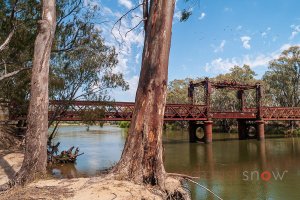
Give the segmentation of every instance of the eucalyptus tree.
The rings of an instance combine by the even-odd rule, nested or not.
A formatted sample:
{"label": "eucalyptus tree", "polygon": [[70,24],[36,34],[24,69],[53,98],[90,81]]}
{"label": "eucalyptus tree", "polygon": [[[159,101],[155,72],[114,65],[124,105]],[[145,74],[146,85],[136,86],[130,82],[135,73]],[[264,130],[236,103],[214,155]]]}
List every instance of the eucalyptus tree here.
{"label": "eucalyptus tree", "polygon": [[122,155],[120,160],[110,173],[118,178],[132,181],[139,184],[144,184],[152,186],[156,186],[168,194],[170,198],[177,196],[183,197],[183,193],[178,192],[180,188],[172,188],[174,191],[168,191],[166,181],[168,177],[164,167],[163,159],[162,135],[164,112],[166,103],[168,74],[168,66],[174,10],[175,6],[175,0],[155,0],[144,0],[142,4],[143,8],[143,16],[145,35],[140,76],[137,90],[133,115]]}
{"label": "eucalyptus tree", "polygon": [[56,23],[56,5],[55,0],[45,0],[41,2],[42,6],[41,13],[41,20],[38,21],[38,33],[34,45],[34,52],[31,82],[30,101],[27,122],[28,122],[25,140],[25,150],[24,159],[21,168],[12,180],[6,185],[3,187],[11,187],[15,185],[22,185],[33,181],[33,180],[46,174],[47,158],[47,150],[46,152],[48,129],[48,90],[49,68],[49,64],[52,45],[55,33]]}
{"label": "eucalyptus tree", "polygon": [[263,79],[267,83],[266,93],[271,94],[268,97],[270,102],[272,102],[273,106],[296,107],[300,106],[300,46],[293,46],[288,49],[283,51],[279,57],[279,58],[272,60],[269,64],[268,71],[264,74]]}
{"label": "eucalyptus tree", "polygon": [[[118,62],[117,55],[114,48],[106,45],[96,24],[94,19],[101,19],[99,7],[92,5],[88,5],[84,0],[62,0],[57,2],[56,8],[57,12],[57,22],[56,31],[51,52],[50,69],[50,83],[49,94],[51,99],[72,100],[77,98],[86,99],[109,99],[109,89],[119,87],[123,89],[127,89],[128,85],[125,81],[122,74],[115,70]],[[1,30],[0,35],[0,41],[4,41],[13,30],[15,30],[5,50],[0,53],[0,76],[2,72],[8,74],[21,70],[21,71],[13,76],[0,80],[0,98],[19,106],[10,106],[10,114],[23,116],[27,114],[28,107],[31,75],[30,70],[23,70],[32,68],[33,44],[37,33],[36,24],[41,15],[39,11],[41,7],[39,0],[18,0],[12,1],[0,0],[0,26]]]}

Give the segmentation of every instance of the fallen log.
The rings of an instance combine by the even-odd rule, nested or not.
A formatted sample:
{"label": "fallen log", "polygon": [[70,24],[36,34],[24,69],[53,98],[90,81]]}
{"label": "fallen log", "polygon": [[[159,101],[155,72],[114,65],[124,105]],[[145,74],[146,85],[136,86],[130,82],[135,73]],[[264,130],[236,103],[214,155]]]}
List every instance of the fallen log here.
{"label": "fallen log", "polygon": [[62,151],[59,155],[57,154],[58,150],[58,147],[60,143],[59,142],[55,145],[50,145],[49,149],[47,150],[48,158],[48,163],[53,164],[70,163],[75,163],[77,159],[77,157],[84,154],[84,153],[79,154],[79,147],[77,147],[73,153],[74,146],[73,146],[66,151],[67,150]]}

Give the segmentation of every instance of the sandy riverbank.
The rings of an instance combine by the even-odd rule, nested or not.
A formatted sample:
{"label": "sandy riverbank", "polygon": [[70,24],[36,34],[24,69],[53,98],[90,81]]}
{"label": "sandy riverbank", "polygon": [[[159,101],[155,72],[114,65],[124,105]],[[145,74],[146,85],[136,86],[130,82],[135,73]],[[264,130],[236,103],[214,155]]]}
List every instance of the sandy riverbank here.
{"label": "sandy riverbank", "polygon": [[[61,179],[38,180],[24,187],[20,187],[4,192],[0,193],[0,200],[25,200],[29,199],[32,200],[38,199],[53,200],[97,200],[113,200],[111,199],[120,200],[161,200],[162,198],[157,191],[142,185],[137,185],[130,182],[124,181],[113,180],[101,177],[93,177],[89,178]],[[0,185],[5,183],[20,169],[23,159],[23,154],[20,152],[11,152],[7,150],[0,150]],[[173,179],[169,179],[169,185],[174,187],[174,183],[179,188],[181,183]]]}
{"label": "sandy riverbank", "polygon": [[104,200],[139,200],[143,199],[148,200],[158,200],[163,199],[159,196],[152,193],[149,189],[142,186],[133,184],[129,182],[104,179],[99,177],[92,178],[63,179],[59,180],[55,179],[47,180],[41,180],[33,183],[23,188],[16,188],[12,190],[0,194],[0,200],[9,200],[13,199],[15,200],[34,199],[57,200],[55,199],[64,200],[97,200],[95,199]]}

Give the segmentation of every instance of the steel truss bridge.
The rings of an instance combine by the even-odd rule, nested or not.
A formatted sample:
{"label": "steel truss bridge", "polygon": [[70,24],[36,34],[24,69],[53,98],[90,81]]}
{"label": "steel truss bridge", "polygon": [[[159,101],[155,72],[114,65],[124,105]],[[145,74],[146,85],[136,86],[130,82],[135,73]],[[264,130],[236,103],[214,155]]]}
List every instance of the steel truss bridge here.
{"label": "steel truss bridge", "polygon": [[[165,108],[164,121],[205,121],[209,119],[243,119],[256,120],[259,112],[260,118],[265,121],[278,120],[300,120],[300,107],[295,107],[291,108],[287,107],[271,107],[249,108],[244,108],[243,111],[229,112],[215,112],[213,111],[209,112],[209,107],[206,105],[182,104],[167,104]],[[134,106],[134,102],[108,102],[86,101],[59,101],[51,100],[49,106],[49,117],[55,116],[55,120],[66,121],[82,121],[86,120],[101,121],[130,121],[132,117]]]}

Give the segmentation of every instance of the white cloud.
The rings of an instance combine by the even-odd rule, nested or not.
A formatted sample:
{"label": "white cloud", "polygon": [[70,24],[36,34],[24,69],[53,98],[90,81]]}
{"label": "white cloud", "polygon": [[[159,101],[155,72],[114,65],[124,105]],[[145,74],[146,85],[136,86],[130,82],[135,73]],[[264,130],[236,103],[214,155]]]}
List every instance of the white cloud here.
{"label": "white cloud", "polygon": [[201,16],[197,19],[201,20],[205,18],[206,14],[206,13],[203,12],[199,15]]}
{"label": "white cloud", "polygon": [[126,7],[126,8],[131,9],[133,6],[132,2],[129,0],[118,0],[119,4]]}
{"label": "white cloud", "polygon": [[250,43],[251,37],[247,36],[243,36],[240,38],[243,44],[243,47],[246,49],[250,49],[251,48]]}
{"label": "white cloud", "polygon": [[243,28],[242,27],[240,24],[237,28],[236,26],[236,30],[239,31]]}
{"label": "white cloud", "polygon": [[209,72],[216,74],[223,73],[227,73],[233,67],[237,65],[238,66],[248,65],[252,68],[261,67],[266,67],[271,60],[276,59],[280,56],[281,52],[287,49],[292,46],[300,46],[300,44],[284,44],[277,50],[268,54],[259,54],[254,56],[252,55],[245,55],[240,58],[235,57],[231,58],[220,58],[220,57],[211,61],[210,63],[206,63],[205,68],[206,71]]}
{"label": "white cloud", "polygon": [[[138,77],[136,74],[139,74],[140,66],[140,60],[142,48],[144,43],[144,37],[143,24],[133,30],[129,31],[131,28],[136,26],[140,21],[142,17],[142,10],[138,9],[129,14],[128,16],[122,19],[122,23],[120,25],[119,23],[114,26],[114,24],[124,13],[119,12],[118,10],[106,8],[104,5],[101,5],[102,12],[105,13],[105,19],[110,22],[95,25],[98,30],[101,30],[101,34],[105,40],[105,44],[109,46],[113,46],[116,50],[117,55],[118,63],[116,67],[113,71],[115,73],[123,73],[125,79],[128,83],[131,88],[127,91],[123,91],[120,89],[112,90],[112,97],[118,101],[134,101],[136,88],[137,87]],[[126,7],[126,8],[131,6],[130,1],[118,0],[118,2]],[[125,2],[129,2],[129,4],[124,4]]]}
{"label": "white cloud", "polygon": [[102,14],[105,16],[109,15],[109,16],[113,15],[113,13],[111,9],[107,7],[103,6],[101,9]]}
{"label": "white cloud", "polygon": [[223,52],[225,44],[226,44],[226,40],[222,40],[222,41],[219,46],[215,47],[214,50],[215,53],[222,52]]}
{"label": "white cloud", "polygon": [[178,11],[174,13],[174,19],[179,20],[181,19],[181,15],[182,11]]}
{"label": "white cloud", "polygon": [[292,40],[293,39],[299,34],[300,30],[300,25],[292,25],[289,27],[293,30],[289,39]]}
{"label": "white cloud", "polygon": [[268,27],[265,31],[261,32],[261,36],[264,38],[266,37],[271,30],[271,27]]}
{"label": "white cloud", "polygon": [[222,72],[228,72],[230,68],[231,68],[236,65],[238,65],[238,61],[236,61],[236,58],[228,59],[217,58],[210,63],[206,63],[205,67],[205,71],[207,72],[209,71],[221,73]]}
{"label": "white cloud", "polygon": [[128,93],[129,93],[133,96],[135,96],[136,92],[138,86],[139,76],[136,75],[134,76],[128,80],[129,85],[129,89]]}
{"label": "white cloud", "polygon": [[135,98],[136,92],[138,86],[139,76],[136,75],[126,79],[129,85],[129,90],[125,91],[119,90],[113,90],[112,93],[115,99],[121,101],[119,100],[124,101],[133,102]]}
{"label": "white cloud", "polygon": [[224,10],[224,12],[232,12],[233,10],[233,9],[229,7],[225,7]]}
{"label": "white cloud", "polygon": [[283,45],[282,45],[278,51],[277,50],[277,54],[279,54],[283,51],[288,49],[292,46],[300,46],[300,42],[299,44],[292,44],[288,43]]}
{"label": "white cloud", "polygon": [[140,61],[140,53],[138,53],[139,54],[136,54],[135,58],[135,62],[137,65]]}
{"label": "white cloud", "polygon": [[237,58],[237,57],[222,59],[224,58],[218,58],[212,61],[210,62],[212,63],[206,63],[205,68],[206,71],[221,73],[225,73],[229,72],[230,69],[235,66],[239,66],[248,65],[252,68],[258,67],[261,66],[267,66],[268,62],[273,59],[274,59],[275,55],[268,55],[260,54],[256,56],[246,55],[245,55],[241,58]]}
{"label": "white cloud", "polygon": [[262,37],[266,37],[267,33],[266,32],[262,32],[261,35]]}

